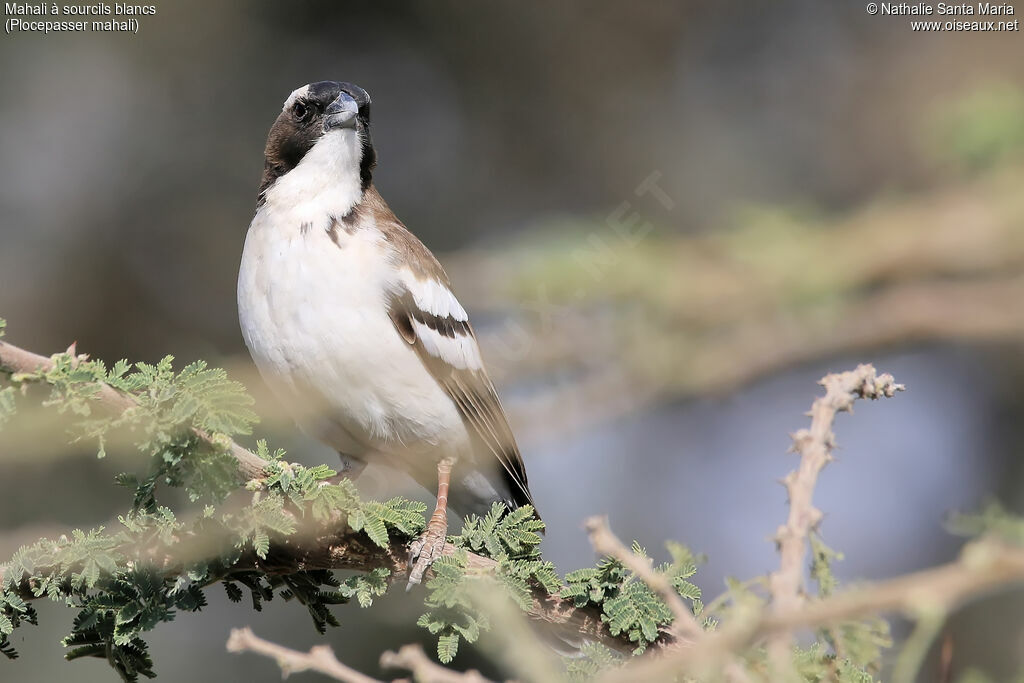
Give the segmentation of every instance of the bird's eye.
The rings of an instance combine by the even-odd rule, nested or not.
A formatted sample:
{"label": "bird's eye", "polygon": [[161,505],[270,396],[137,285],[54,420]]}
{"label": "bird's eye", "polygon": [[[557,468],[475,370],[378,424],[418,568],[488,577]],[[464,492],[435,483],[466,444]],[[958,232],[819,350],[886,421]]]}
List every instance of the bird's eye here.
{"label": "bird's eye", "polygon": [[297,119],[301,121],[305,119],[308,115],[310,110],[304,103],[300,102],[296,102],[293,106],[292,110],[294,115]]}

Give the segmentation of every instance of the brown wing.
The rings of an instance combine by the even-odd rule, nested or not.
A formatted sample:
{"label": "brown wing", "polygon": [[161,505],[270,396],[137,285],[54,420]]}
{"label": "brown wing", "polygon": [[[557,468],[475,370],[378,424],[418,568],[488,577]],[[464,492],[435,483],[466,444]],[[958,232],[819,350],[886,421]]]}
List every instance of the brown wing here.
{"label": "brown wing", "polygon": [[[439,315],[422,310],[411,291],[405,289],[391,296],[389,313],[396,327],[406,341],[415,348],[428,370],[453,400],[463,417],[502,466],[502,472],[517,505],[533,504],[523,461],[497,394],[481,362],[478,344],[468,320],[456,319],[465,315]],[[451,297],[446,281],[436,280],[428,286],[442,285]]]}

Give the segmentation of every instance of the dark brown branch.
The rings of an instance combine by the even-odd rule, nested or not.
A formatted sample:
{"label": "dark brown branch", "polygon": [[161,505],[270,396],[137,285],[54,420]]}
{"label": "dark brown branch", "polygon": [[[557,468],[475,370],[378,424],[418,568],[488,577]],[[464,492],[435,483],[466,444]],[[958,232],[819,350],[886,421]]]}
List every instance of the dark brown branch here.
{"label": "dark brown branch", "polygon": [[[267,558],[261,559],[250,553],[234,566],[233,571],[257,570],[271,574],[286,574],[317,569],[367,571],[379,568],[389,569],[391,581],[403,581],[408,571],[408,551],[403,543],[395,542],[387,550],[376,546],[364,533],[345,528],[338,529],[304,529],[272,543]],[[533,603],[526,616],[547,636],[560,639],[566,642],[596,641],[618,652],[627,653],[635,646],[611,635],[601,621],[599,612],[591,608],[576,608],[571,601],[564,601],[555,595],[548,595],[536,587],[533,594]],[[176,575],[191,562],[210,556],[220,544],[216,538],[183,537],[174,544],[174,557],[141,557],[170,576]],[[467,552],[467,570],[473,575],[495,572],[497,564],[493,559]],[[25,578],[15,589],[26,600],[35,599],[30,582]],[[133,557],[141,556],[139,548],[123,548],[124,552]],[[450,556],[458,550],[451,544],[446,544],[443,553]],[[658,643],[665,645],[674,642],[666,633]],[[37,567],[38,573],[46,573],[47,567]],[[3,578],[3,567],[0,565],[0,582]],[[432,572],[428,570],[427,579],[431,578]]]}
{"label": "dark brown branch", "polygon": [[[347,531],[326,535],[305,543],[293,544],[289,541],[273,546],[267,560],[261,563],[261,568],[274,572],[291,572],[300,569],[346,569],[368,571],[379,567],[389,569],[393,578],[404,577],[408,571],[407,552],[405,546],[394,546],[385,551],[372,544],[364,534]],[[527,616],[548,636],[562,639],[567,642],[577,642],[583,639],[594,640],[618,652],[625,653],[631,652],[635,645],[611,635],[601,621],[599,611],[591,608],[578,608],[570,601],[564,601],[556,595],[548,595],[538,588],[533,591],[533,602]],[[493,559],[467,552],[467,569],[469,573],[492,573],[498,565]],[[660,645],[668,645],[675,641],[669,634],[663,634]],[[458,549],[450,543],[445,546],[443,554],[451,555]]]}
{"label": "dark brown branch", "polygon": [[[314,569],[343,569],[367,571],[380,567],[389,569],[393,578],[405,576],[407,569],[407,550],[404,545],[394,544],[386,550],[373,545],[364,534],[346,529],[342,531],[315,532],[287,538],[273,546],[270,556],[264,561],[252,560],[255,566],[268,572],[285,573]],[[603,625],[597,610],[575,607],[572,602],[545,594],[541,589],[534,589],[533,606],[527,615],[547,632],[575,642],[582,637],[597,641],[616,651],[629,652],[633,648],[629,643],[612,636]],[[35,373],[52,369],[56,363],[52,360],[0,340],[0,369],[8,373]],[[228,448],[238,463],[239,471],[244,480],[265,477],[265,461],[233,441],[228,441]],[[95,396],[97,405],[113,412],[121,412],[137,405],[133,398],[103,383]],[[182,544],[178,557],[160,562],[167,572],[175,572],[183,563],[182,553],[199,556],[208,550],[209,543],[196,538],[190,551],[184,549],[189,544]],[[468,552],[468,569],[479,572],[494,572],[496,565],[494,560]],[[20,586],[23,597],[32,599],[31,585]],[[214,443],[209,435],[196,429],[196,435],[208,443]],[[453,554],[456,548],[448,543],[443,554]],[[671,637],[665,635],[661,643],[672,642]],[[0,580],[4,568],[0,565]],[[68,351],[75,358],[73,348]]]}

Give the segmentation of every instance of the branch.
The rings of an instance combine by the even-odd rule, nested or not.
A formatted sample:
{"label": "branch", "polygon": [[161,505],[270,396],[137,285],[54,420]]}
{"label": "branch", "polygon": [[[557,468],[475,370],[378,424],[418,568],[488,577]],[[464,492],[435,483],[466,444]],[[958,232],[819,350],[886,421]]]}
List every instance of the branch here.
{"label": "branch", "polygon": [[[709,633],[702,628],[676,591],[663,575],[653,570],[652,559],[640,557],[628,549],[609,528],[606,517],[591,517],[585,521],[585,527],[596,552],[613,557],[632,571],[666,602],[673,613],[674,619],[670,633],[679,645],[687,645],[686,649],[699,650],[705,647]],[[727,683],[750,683],[751,679],[739,658],[737,650],[730,653],[723,653],[722,673]],[[647,680],[637,678],[633,680]]]}
{"label": "branch", "polygon": [[[318,526],[302,528],[294,534],[275,540],[264,560],[250,552],[233,566],[232,572],[260,571],[271,574],[288,574],[319,569],[367,572],[380,568],[389,569],[389,582],[402,581],[408,572],[408,551],[404,542],[395,541],[387,548],[379,548],[361,531],[357,532],[346,526],[331,528]],[[595,641],[619,653],[629,654],[635,646],[626,640],[612,636],[602,621],[599,610],[590,606],[579,608],[571,601],[547,594],[537,586],[533,590],[531,607],[524,615],[547,636],[571,642],[586,640]],[[139,554],[167,577],[179,576],[185,566],[215,553],[221,539],[213,537],[184,536],[175,541],[174,556],[158,558],[146,555],[147,549],[129,548],[122,549],[131,556]],[[460,551],[466,553],[467,571],[477,574],[494,574],[498,566],[495,560],[467,551]],[[13,590],[26,600],[39,599],[26,577]],[[461,549],[448,542],[441,553],[450,556]],[[666,646],[674,641],[670,634],[664,634],[655,645]],[[46,573],[48,567],[37,567],[37,572]],[[433,570],[427,570],[427,580],[433,577]],[[0,583],[5,569],[0,564]],[[221,578],[231,579],[230,573]],[[70,573],[78,570],[68,567]]]}
{"label": "branch", "polygon": [[[325,645],[314,646],[307,652],[294,650],[256,636],[249,627],[239,629],[232,629],[227,644],[227,651],[234,653],[252,652],[275,660],[285,678],[295,672],[316,671],[343,683],[385,683],[349,667],[337,659],[332,649]],[[389,669],[403,669],[409,671],[417,683],[493,683],[476,671],[458,672],[446,668],[430,660],[419,645],[405,645],[396,652],[388,650],[382,654],[380,660],[381,667]]]}
{"label": "branch", "polygon": [[[813,506],[813,495],[819,473],[832,459],[835,437],[831,427],[838,412],[851,412],[856,399],[889,397],[904,389],[888,374],[878,375],[871,364],[862,364],[852,371],[828,375],[819,382],[827,391],[812,403],[810,429],[802,429],[793,435],[793,450],[801,456],[799,467],[787,475],[783,481],[789,497],[789,512],[786,524],[779,528],[775,537],[780,556],[780,567],[768,578],[773,613],[784,614],[800,607],[804,600],[804,569],[808,536],[822,520],[822,512]],[[788,679],[793,677],[790,652],[791,640],[784,632],[771,641],[769,651],[775,675]]]}
{"label": "branch", "polygon": [[862,364],[852,371],[828,375],[818,382],[827,389],[825,395],[815,400],[809,414],[812,418],[810,429],[802,429],[793,435],[793,450],[802,457],[798,469],[790,472],[783,481],[789,496],[789,514],[786,524],[779,527],[775,538],[780,555],[780,568],[770,576],[770,588],[774,610],[781,613],[799,606],[803,599],[803,574],[808,534],[820,523],[822,512],[813,506],[813,494],[819,473],[831,459],[835,441],[832,425],[838,412],[851,412],[855,399],[891,397],[898,391],[905,390],[888,374],[878,375],[871,364]]}
{"label": "branch", "polygon": [[844,591],[824,600],[811,602],[794,612],[765,615],[758,628],[765,633],[789,632],[802,628],[817,628],[826,625],[898,611],[915,618],[922,612],[939,611],[948,613],[965,603],[980,596],[1024,582],[1024,549],[989,540],[980,540],[965,547],[959,559],[948,564]]}
{"label": "branch", "polygon": [[[628,551],[600,518],[587,522],[596,550],[619,559],[665,599],[672,608],[680,634],[694,638],[689,647],[662,648],[663,656],[639,658],[603,676],[602,681],[660,680],[678,671],[721,674],[738,683],[749,679],[736,657],[749,646],[779,635],[788,638],[795,632],[898,610],[913,616],[948,612],[979,595],[1024,582],[1024,549],[984,539],[968,545],[957,562],[854,589],[844,590],[822,600],[806,602],[802,590],[806,537],[821,518],[811,499],[818,474],[831,458],[834,439],[831,426],[838,411],[849,411],[856,398],[879,398],[903,389],[888,375],[877,375],[870,365],[822,379],[827,394],[814,402],[811,427],[794,435],[794,449],[802,456],[799,468],[785,479],[791,502],[788,523],[779,529],[780,570],[771,577],[771,607],[741,615],[716,632],[703,632],[679,598],[649,564]],[[267,559],[250,558],[238,565],[238,570],[257,569],[267,572],[288,573],[316,569],[345,569],[368,571],[382,566],[398,577],[407,572],[405,547],[397,542],[387,549],[376,548],[361,531],[320,528],[317,533],[290,536],[273,545]],[[536,589],[528,617],[568,640],[593,640],[620,652],[630,652],[633,646],[609,635],[596,610],[577,607]],[[247,629],[232,634],[232,650],[254,650],[283,661],[293,670],[319,670],[346,681],[373,682],[370,678],[343,665],[325,648],[315,648],[308,653],[296,653],[259,639]],[[384,653],[381,666],[402,666],[427,681],[482,681],[474,671],[462,676],[433,664],[419,649],[408,646],[396,653]],[[36,372],[53,367],[53,361],[0,341],[0,368],[10,372]],[[134,400],[104,384],[97,393],[97,401],[114,410],[132,408]],[[256,475],[262,475],[263,460],[233,442],[230,447],[243,473],[259,464]],[[467,552],[468,569],[478,572],[494,572],[495,561]],[[172,559],[163,561],[167,572],[180,570],[180,556],[175,567]],[[17,588],[30,599],[32,586],[21,584]],[[668,634],[658,644],[683,643]],[[182,541],[176,548],[188,553],[189,544]],[[457,549],[449,543],[443,553],[453,554]],[[203,548],[199,542],[190,547],[193,553]]]}
{"label": "branch", "polygon": [[329,646],[324,645],[314,646],[306,653],[290,649],[255,636],[251,629],[247,627],[242,629],[232,629],[227,644],[227,651],[234,653],[251,652],[274,659],[280,668],[284,678],[293,673],[307,671],[316,671],[344,683],[384,683],[380,680],[368,676],[345,665],[338,660]]}
{"label": "branch", "polygon": [[[717,633],[702,639],[698,647],[692,647],[679,656],[666,658],[678,666],[689,663],[694,674],[724,664],[728,670],[737,670],[736,662],[730,659],[747,645],[761,638],[772,636],[768,648],[773,678],[787,681],[795,677],[790,655],[791,633],[806,624],[807,612],[833,603],[839,596],[828,601],[816,603],[804,610],[804,567],[808,536],[821,520],[822,514],[813,504],[813,495],[819,474],[831,458],[836,439],[831,427],[838,412],[850,412],[857,398],[875,399],[892,396],[903,389],[889,374],[878,375],[872,365],[862,364],[852,371],[828,375],[819,382],[826,390],[825,395],[815,400],[809,413],[812,425],[793,434],[793,450],[801,456],[799,467],[784,478],[789,500],[789,512],[786,524],[779,527],[776,536],[780,557],[780,568],[769,577],[770,608],[763,610],[752,620],[740,620]],[[837,603],[847,609],[862,606],[862,597],[856,594],[850,604]],[[830,617],[823,625],[846,619],[846,615],[827,612]],[[879,591],[876,586],[867,594],[872,596]],[[632,667],[626,667],[632,676],[638,676]],[[867,614],[880,611],[883,607],[877,606]]]}
{"label": "branch", "polygon": [[[288,537],[275,544],[266,560],[252,559],[252,567],[281,574],[314,569],[342,569],[366,571],[382,567],[391,570],[391,577],[403,577],[407,571],[407,549],[403,543],[393,543],[387,550],[377,547],[360,531],[315,528],[297,538]],[[627,653],[634,647],[628,642],[611,635],[601,620],[599,611],[589,607],[577,608],[573,603],[547,594],[540,587],[533,590],[533,602],[527,616],[556,636],[568,638],[573,643],[582,636],[598,642],[618,652]],[[0,370],[10,373],[35,373],[52,369],[55,361],[0,340]],[[230,453],[237,461],[240,474],[244,480],[263,477],[266,462],[250,451],[231,440],[226,440]],[[105,409],[121,412],[135,406],[134,398],[102,383],[94,399]],[[199,539],[189,551],[186,543],[178,547],[181,553],[178,557],[165,559],[161,567],[170,574],[177,572],[182,564],[182,554],[200,554],[209,550],[210,544]],[[495,561],[468,551],[468,568],[481,572],[494,572],[497,565]],[[24,599],[35,599],[31,586],[24,584],[18,588]],[[200,430],[193,431],[207,443],[213,443],[211,437]],[[442,553],[449,555],[455,553],[456,547],[447,543]],[[672,643],[671,636],[663,636],[659,644]],[[0,580],[3,580],[3,568],[0,564]],[[223,442],[218,438],[215,445],[221,447]],[[74,346],[68,351],[74,356]]]}
{"label": "branch", "polygon": [[[0,370],[11,374],[20,373],[31,374],[51,371],[55,366],[54,360],[31,352],[6,342],[0,341]],[[232,440],[228,440],[227,447],[230,453],[237,461],[240,475],[247,480],[264,476],[265,461]],[[99,383],[99,388],[94,398],[100,406],[112,412],[121,413],[137,405],[133,398],[104,383]],[[214,443],[210,435],[199,429],[193,429],[193,433],[206,443],[218,448],[222,447],[220,441]],[[75,354],[75,344],[66,351],[74,358],[87,358]]]}
{"label": "branch", "polygon": [[390,651],[383,653],[380,659],[380,663],[383,668],[394,668],[405,669],[411,672],[415,681],[419,683],[492,683],[477,671],[471,670],[462,673],[451,670],[441,666],[427,657],[419,645],[405,645],[396,652]]}
{"label": "branch", "polygon": [[653,570],[652,559],[640,557],[625,547],[609,528],[607,518],[594,516],[586,520],[584,524],[594,550],[599,554],[613,557],[634,573],[664,601],[673,613],[674,619],[671,630],[674,635],[693,641],[705,633],[695,618],[692,611],[688,609],[679,595],[664,575]]}
{"label": "branch", "polygon": [[[392,579],[406,576],[408,569],[408,553],[405,545],[395,544],[385,551],[373,545],[364,534],[347,530],[292,545],[288,540],[272,546],[267,560],[260,562],[260,568],[273,572],[289,573],[302,569],[343,569],[367,571],[380,567],[390,569]],[[577,608],[571,600],[563,600],[556,595],[548,595],[540,588],[533,588],[532,605],[525,615],[545,632],[545,636],[577,643],[581,638],[593,640],[619,653],[630,653],[636,645],[611,635],[602,621],[599,610],[592,607]],[[495,573],[498,563],[492,559],[467,551],[467,572],[476,574]],[[656,644],[664,646],[674,643],[674,638],[667,633]],[[441,554],[452,555],[459,549],[447,542]],[[433,571],[428,570],[428,581]]]}
{"label": "branch", "polygon": [[708,634],[698,647],[674,649],[662,657],[641,658],[602,677],[600,683],[613,683],[643,680],[662,680],[679,671],[696,672],[715,670],[724,658],[774,635],[788,635],[804,629],[815,629],[848,621],[895,612],[916,618],[924,614],[949,613],[971,600],[1024,583],[1024,548],[1009,546],[993,540],[981,540],[967,545],[958,560],[941,566],[842,591],[822,600],[809,602],[781,614],[769,608],[728,625],[717,632]]}

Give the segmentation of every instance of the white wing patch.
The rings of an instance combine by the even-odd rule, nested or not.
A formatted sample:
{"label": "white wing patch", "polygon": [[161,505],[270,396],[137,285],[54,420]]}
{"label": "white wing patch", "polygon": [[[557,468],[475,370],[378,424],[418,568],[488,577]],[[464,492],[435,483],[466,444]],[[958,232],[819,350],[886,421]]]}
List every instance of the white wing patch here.
{"label": "white wing patch", "polygon": [[430,355],[441,360],[454,368],[461,370],[478,370],[482,368],[482,361],[478,346],[475,340],[472,336],[456,333],[455,337],[449,337],[439,333],[423,323],[413,320],[413,327],[417,337],[421,342],[425,351]]}
{"label": "white wing patch", "polygon": [[401,337],[415,347],[427,369],[452,400],[465,421],[501,466],[504,480],[511,492],[513,503],[520,505],[532,503],[522,459],[496,392],[483,367],[480,351],[464,310],[444,283],[436,278],[417,279],[412,271],[406,267],[400,270],[401,276],[390,296],[388,307],[390,317]]}
{"label": "white wing patch", "polygon": [[422,280],[418,278],[407,268],[403,268],[401,273],[403,282],[411,294],[417,307],[424,312],[440,318],[450,317],[457,322],[465,322],[469,319],[466,311],[446,285],[436,279],[430,278]]}

